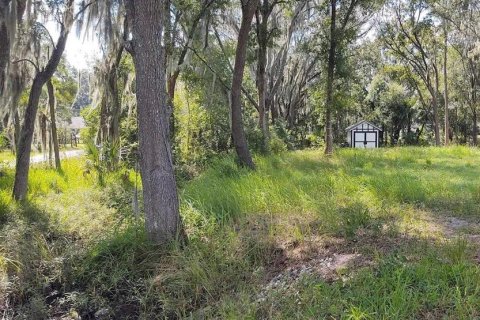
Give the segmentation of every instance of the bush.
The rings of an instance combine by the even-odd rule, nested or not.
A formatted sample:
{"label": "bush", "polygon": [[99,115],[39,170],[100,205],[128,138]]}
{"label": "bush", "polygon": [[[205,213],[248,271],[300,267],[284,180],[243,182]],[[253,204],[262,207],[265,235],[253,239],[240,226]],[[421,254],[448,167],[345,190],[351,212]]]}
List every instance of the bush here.
{"label": "bush", "polygon": [[272,136],[270,140],[270,151],[274,154],[279,154],[283,152],[287,151],[287,147],[286,143],[275,135],[276,136]]}
{"label": "bush", "polygon": [[80,114],[84,119],[87,128],[81,129],[80,133],[80,137],[83,142],[92,141],[94,140],[97,133],[97,129],[99,122],[100,117],[99,112],[99,108],[95,108],[90,106],[81,110]]}
{"label": "bush", "polygon": [[10,148],[10,142],[6,133],[4,131],[0,133],[0,151],[5,150],[9,148]]}
{"label": "bush", "polygon": [[308,134],[306,137],[306,147],[311,148],[318,148],[323,146],[324,145],[324,141],[323,137],[317,135],[313,133],[312,134]]}

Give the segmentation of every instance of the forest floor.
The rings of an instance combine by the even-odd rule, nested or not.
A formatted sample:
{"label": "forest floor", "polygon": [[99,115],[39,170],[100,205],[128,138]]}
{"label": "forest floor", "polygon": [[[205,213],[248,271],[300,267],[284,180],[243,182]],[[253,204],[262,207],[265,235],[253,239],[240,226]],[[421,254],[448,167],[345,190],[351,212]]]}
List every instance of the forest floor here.
{"label": "forest floor", "polygon": [[132,199],[135,194],[135,173],[125,170],[109,174],[103,186],[98,185],[98,178],[82,158],[64,160],[61,174],[40,164],[31,170],[29,202],[15,205],[10,199],[13,170],[4,168],[0,176],[0,314],[6,319],[159,319],[167,318],[220,319],[477,319],[480,315],[480,149],[453,146],[446,148],[396,148],[372,150],[339,149],[333,157],[325,158],[320,150],[297,151],[269,157],[256,157],[257,170],[253,172],[237,167],[233,158],[228,156],[214,160],[200,175],[188,181],[180,181],[181,212],[189,240],[185,246],[155,247],[146,241],[141,218],[132,210]]}

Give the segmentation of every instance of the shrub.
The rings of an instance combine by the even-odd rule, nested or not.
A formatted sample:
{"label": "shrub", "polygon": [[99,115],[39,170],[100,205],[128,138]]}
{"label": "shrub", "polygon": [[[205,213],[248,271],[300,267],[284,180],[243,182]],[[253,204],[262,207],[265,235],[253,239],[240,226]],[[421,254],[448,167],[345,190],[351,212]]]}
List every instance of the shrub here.
{"label": "shrub", "polygon": [[272,136],[270,140],[270,151],[274,154],[279,154],[284,152],[287,151],[287,146],[284,141],[279,138],[276,136]]}

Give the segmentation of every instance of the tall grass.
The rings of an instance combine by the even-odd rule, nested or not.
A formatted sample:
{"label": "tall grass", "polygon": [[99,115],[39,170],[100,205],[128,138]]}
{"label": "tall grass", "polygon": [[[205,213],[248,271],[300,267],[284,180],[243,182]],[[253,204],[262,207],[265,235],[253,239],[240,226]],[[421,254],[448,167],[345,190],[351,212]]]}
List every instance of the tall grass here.
{"label": "tall grass", "polygon": [[375,211],[387,205],[395,205],[404,203],[421,204],[432,209],[451,210],[453,215],[480,214],[479,199],[480,182],[476,178],[480,172],[480,167],[475,163],[480,154],[477,150],[464,147],[452,147],[444,149],[430,148],[396,148],[371,151],[348,149],[339,150],[333,158],[325,159],[320,151],[305,151],[295,152],[280,156],[256,159],[258,170],[254,172],[237,168],[231,158],[219,159],[200,177],[185,187],[182,193],[183,200],[205,215],[213,216],[220,221],[245,215],[259,213],[291,214],[309,212],[321,215],[336,207],[340,207],[355,203],[361,203]]}
{"label": "tall grass", "polygon": [[[457,146],[445,148],[399,148],[372,150],[342,149],[328,159],[318,150],[292,152],[274,156],[256,158],[257,170],[251,171],[237,167],[232,157],[217,158],[200,176],[184,184],[180,191],[182,216],[190,240],[184,247],[157,248],[146,241],[141,220],[134,217],[131,207],[133,174],[128,172],[112,174],[105,179],[105,187],[98,187],[96,177],[85,172],[83,160],[70,160],[63,165],[63,174],[46,168],[34,168],[31,175],[28,206],[18,206],[9,201],[13,173],[7,169],[0,179],[0,229],[0,268],[7,298],[16,307],[12,314],[33,319],[52,316],[52,309],[78,313],[83,318],[93,318],[98,310],[103,310],[112,318],[150,319],[157,318],[271,318],[282,319],[305,318],[373,319],[443,318],[470,319],[480,316],[480,270],[473,258],[475,245],[460,241],[452,243],[433,237],[432,233],[413,235],[398,227],[400,223],[416,224],[422,215],[467,217],[480,222],[480,167],[477,163],[480,150]],[[341,252],[360,253],[370,262],[361,268],[342,271],[341,280],[331,282],[313,274],[294,283],[288,290],[268,293],[267,298],[259,302],[257,298],[271,278],[283,270],[288,263],[303,264],[302,260],[290,261],[286,254],[288,246],[301,246],[313,239],[321,239],[311,243],[321,251],[333,241]],[[19,278],[11,282],[12,274]]]}

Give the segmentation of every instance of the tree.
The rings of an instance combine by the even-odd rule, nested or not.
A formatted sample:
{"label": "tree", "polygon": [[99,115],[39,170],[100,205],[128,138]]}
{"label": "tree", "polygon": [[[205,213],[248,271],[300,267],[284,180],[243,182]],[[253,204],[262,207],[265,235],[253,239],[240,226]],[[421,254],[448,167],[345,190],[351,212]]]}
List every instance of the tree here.
{"label": "tree", "polygon": [[51,134],[54,153],[55,163],[55,167],[57,170],[61,170],[61,166],[59,146],[57,129],[56,122],[56,110],[55,88],[50,78],[47,82],[48,100],[49,109],[51,125]]}
{"label": "tree", "polygon": [[446,147],[449,143],[450,139],[450,133],[449,112],[449,108],[448,85],[448,73],[447,69],[448,55],[448,34],[447,27],[448,29],[447,23],[445,19],[443,19],[444,39],[443,73],[444,87],[444,128],[445,126],[444,133],[444,139]]}
{"label": "tree", "polygon": [[[41,68],[30,60],[23,60],[33,64],[35,68],[35,74],[30,91],[27,107],[25,111],[24,119],[20,134],[16,158],[15,177],[13,191],[13,197],[17,200],[21,200],[25,199],[27,191],[31,147],[39,101],[43,86],[51,79],[59,64],[64,51],[70,30],[76,18],[74,15],[75,4],[74,0],[67,0],[65,4],[60,24],[60,32],[58,40],[52,49],[52,52],[45,67]],[[80,10],[83,11],[85,7]],[[24,61],[21,60],[16,63]]]}
{"label": "tree", "polygon": [[2,95],[4,87],[5,81],[6,68],[10,58],[10,39],[8,27],[7,16],[7,12],[11,0],[0,0],[0,43],[3,43],[0,47],[0,95]]}
{"label": "tree", "polygon": [[144,198],[145,218],[147,234],[151,241],[159,244],[163,244],[173,240],[177,237],[181,229],[178,198],[169,135],[169,121],[168,98],[166,88],[165,49],[162,43],[166,16],[165,10],[166,6],[165,0],[147,0],[141,1],[127,0],[126,5],[128,22],[132,29],[132,39],[128,43],[128,51],[132,54],[135,66],[137,95],[137,108],[140,162]]}
{"label": "tree", "polygon": [[413,96],[413,91],[408,82],[404,83],[400,83],[404,72],[401,67],[396,68],[388,67],[378,73],[373,79],[368,89],[367,101],[372,107],[371,117],[378,123],[382,124],[384,132],[384,143],[387,143],[387,132],[389,135],[391,145],[396,145],[400,142],[401,132],[404,134],[404,142],[408,144],[416,143],[415,139],[410,138],[413,134],[411,131],[412,124],[416,119],[414,118],[416,111],[413,106],[414,99]]}
{"label": "tree", "polygon": [[424,1],[419,1],[408,5],[397,4],[393,9],[393,20],[384,26],[382,38],[388,49],[396,56],[408,65],[424,84],[430,94],[433,113],[433,120],[435,143],[438,147],[441,143],[440,132],[440,125],[438,105],[439,95],[439,84],[440,78],[437,58],[439,45],[435,40],[437,35],[433,23],[429,14],[429,9],[427,5]]}
{"label": "tree", "polygon": [[266,75],[267,61],[267,52],[268,44],[271,40],[273,34],[273,30],[269,30],[269,19],[275,7],[280,2],[277,0],[273,0],[270,4],[270,0],[262,0],[256,11],[256,33],[258,45],[257,54],[256,84],[258,93],[258,102],[259,126],[262,133],[262,144],[261,148],[263,153],[268,153],[269,145],[268,119],[267,96],[267,79]]}
{"label": "tree", "polygon": [[[476,49],[476,45],[480,39],[480,34],[478,30],[480,18],[480,2],[476,0],[469,0],[463,1],[452,0],[448,1],[436,1],[432,3],[435,14],[441,18],[444,29],[445,38],[444,55],[445,65],[447,65],[448,47],[454,49],[456,53],[450,61],[460,59],[461,64],[455,63],[451,64],[450,68],[454,76],[450,86],[454,99],[453,104],[458,103],[466,105],[467,108],[466,113],[470,113],[471,121],[471,126],[472,144],[477,145],[478,134],[477,115],[478,102],[477,93],[480,86],[480,65],[479,60],[480,52]],[[451,75],[448,80],[444,74],[445,100],[446,109],[449,101],[447,87],[452,78]],[[454,125],[448,125],[453,132],[454,130]]]}
{"label": "tree", "polygon": [[325,155],[333,155],[333,138],[332,115],[335,108],[334,103],[334,96],[336,72],[339,56],[339,50],[342,49],[357,37],[358,30],[368,19],[371,14],[376,8],[380,1],[371,1],[351,0],[347,1],[333,0],[329,0],[329,26],[330,32],[328,36],[328,48],[326,68],[327,72],[325,86]]}
{"label": "tree", "polygon": [[[182,68],[186,62],[187,54],[194,38],[198,31],[201,22],[207,15],[211,7],[219,0],[202,0],[198,5],[194,5],[193,8],[191,3],[186,7],[182,8],[181,4],[171,6],[171,0],[167,0],[167,8],[173,7],[175,19],[173,25],[169,19],[166,21],[168,25],[166,36],[167,44],[166,46],[168,61],[167,65],[169,65],[167,79],[167,89],[170,101],[170,103],[173,103],[177,81]],[[181,32],[177,30],[180,19],[185,19],[184,23],[186,24],[186,29]],[[182,44],[174,41],[184,34],[184,40]],[[179,54],[175,55],[175,45],[179,45]],[[189,11],[193,12],[192,15]]]}
{"label": "tree", "polygon": [[23,91],[26,85],[31,72],[30,66],[26,64],[16,64],[11,62],[25,56],[32,51],[35,40],[35,32],[28,32],[25,30],[30,30],[35,20],[35,13],[27,15],[27,20],[23,18],[27,6],[26,0],[0,0],[0,7],[0,105],[3,109],[1,114],[5,116],[4,121],[7,128],[13,127],[13,131],[9,136],[12,151],[16,152],[17,147],[20,134],[20,119],[17,106]]}
{"label": "tree", "polygon": [[231,94],[231,111],[232,137],[238,158],[241,165],[254,169],[255,167],[252,157],[249,150],[244,130],[242,116],[242,105],[241,94],[244,70],[245,66],[249,32],[251,28],[252,20],[258,5],[258,0],[241,0],[242,18],[240,28],[238,34],[237,45],[235,57],[235,63],[233,71]]}
{"label": "tree", "polygon": [[[326,93],[325,110],[325,125],[326,129],[325,134],[325,139],[326,145],[325,150],[325,154],[329,155],[333,155],[333,133],[332,122],[333,96],[334,73],[335,71],[337,43],[337,24],[337,0],[330,0],[330,34],[328,54],[327,67]],[[352,0],[352,7],[354,2],[353,0]]]}

